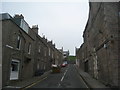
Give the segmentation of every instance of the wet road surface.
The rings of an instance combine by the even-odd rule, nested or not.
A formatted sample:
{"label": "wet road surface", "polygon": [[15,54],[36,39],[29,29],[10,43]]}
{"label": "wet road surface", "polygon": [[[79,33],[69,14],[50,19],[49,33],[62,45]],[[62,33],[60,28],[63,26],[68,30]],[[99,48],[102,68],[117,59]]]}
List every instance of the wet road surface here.
{"label": "wet road surface", "polygon": [[53,73],[55,74],[52,73],[50,74],[42,80],[36,84],[30,87],[31,88],[89,88],[87,86],[82,79],[78,73],[76,69],[74,64],[68,64],[68,66],[64,67],[61,69],[61,73]]}

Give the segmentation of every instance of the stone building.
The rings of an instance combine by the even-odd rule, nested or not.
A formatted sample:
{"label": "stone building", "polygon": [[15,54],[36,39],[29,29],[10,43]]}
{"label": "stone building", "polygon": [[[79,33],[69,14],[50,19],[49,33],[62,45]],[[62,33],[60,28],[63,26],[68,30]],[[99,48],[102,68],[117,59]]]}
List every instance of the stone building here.
{"label": "stone building", "polygon": [[63,51],[63,57],[64,61],[68,60],[69,53],[69,49],[68,51]]}
{"label": "stone building", "polygon": [[48,41],[48,56],[51,63],[51,64],[55,64],[55,46],[52,41]]}
{"label": "stone building", "polygon": [[81,48],[76,48],[76,64],[77,66],[82,68],[83,70],[84,68],[84,63],[83,65],[84,59],[84,55],[83,57],[84,53],[84,49],[83,46],[84,48],[84,43],[79,47]]}
{"label": "stone building", "polygon": [[[52,41],[48,41],[45,37],[42,37],[38,35],[38,29],[39,31],[38,25],[33,25],[31,29],[25,20],[23,15],[16,15],[13,17],[12,17],[7,13],[2,13],[4,14],[0,14],[1,20],[0,18],[0,23],[2,22],[2,61],[2,84],[3,88],[4,86],[12,84],[18,81],[25,80],[34,77],[36,74],[37,73],[41,71],[41,70],[48,71],[51,69],[51,66],[54,62],[58,62],[58,64],[62,61],[63,55],[56,47],[55,49],[55,44],[52,44]],[[58,58],[55,58],[56,57]]]}
{"label": "stone building", "polygon": [[57,65],[61,65],[63,62],[63,50],[61,49],[62,50],[55,49],[55,64]]}
{"label": "stone building", "polygon": [[[47,43],[46,45],[47,41],[42,40],[42,39],[38,34],[37,36],[37,41],[40,43],[36,44],[39,46],[36,46],[37,54],[36,52],[37,59],[35,59],[39,62],[35,63],[38,65],[36,65],[38,69],[39,68],[41,70],[45,70],[46,71],[50,70],[50,67],[48,67],[48,63],[51,63],[49,62],[47,56],[48,58],[48,47]],[[45,42],[46,42],[46,43],[45,43]]]}
{"label": "stone building", "polygon": [[[0,22],[2,22],[2,52],[2,73],[3,71],[2,76],[3,76],[2,79],[2,85],[5,86],[3,85],[7,85],[12,81],[17,80],[21,80],[27,78],[29,78],[33,76],[33,67],[32,69],[34,60],[33,57],[33,51],[32,53],[33,47],[32,49],[33,45],[33,41],[35,41],[21,28],[15,23],[13,19],[9,14],[5,13],[6,14],[2,14],[2,20],[0,20]],[[30,70],[31,72],[28,71]]]}
{"label": "stone building", "polygon": [[118,83],[120,79],[118,74],[119,72],[119,63],[120,59],[118,57],[120,56],[118,52],[120,49],[118,46],[118,45],[120,41],[119,34],[120,36],[120,3],[116,2],[90,2],[89,4],[90,8],[89,17],[86,27],[83,34],[84,42],[80,48],[81,49],[76,50],[76,55],[78,60],[79,58],[79,65],[83,70],[87,72],[91,75],[96,79],[100,81],[106,85],[113,87],[118,87],[119,85]]}
{"label": "stone building", "polygon": [[33,25],[31,29],[31,31],[30,29],[28,33],[33,39],[34,37],[35,42],[34,40],[34,52],[33,50],[34,54],[34,74],[38,72],[39,71],[44,70],[45,71],[49,70],[47,66],[48,61],[49,63],[47,56],[48,58],[48,51],[47,53],[48,49],[47,40],[44,39],[38,35],[38,29],[39,31],[38,26],[39,25]]}

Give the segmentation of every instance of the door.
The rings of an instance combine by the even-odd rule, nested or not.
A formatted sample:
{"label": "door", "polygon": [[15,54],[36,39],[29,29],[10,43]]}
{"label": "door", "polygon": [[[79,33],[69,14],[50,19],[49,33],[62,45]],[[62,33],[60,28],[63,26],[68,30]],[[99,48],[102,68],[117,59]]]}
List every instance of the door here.
{"label": "door", "polygon": [[88,59],[84,64],[85,72],[88,72]]}

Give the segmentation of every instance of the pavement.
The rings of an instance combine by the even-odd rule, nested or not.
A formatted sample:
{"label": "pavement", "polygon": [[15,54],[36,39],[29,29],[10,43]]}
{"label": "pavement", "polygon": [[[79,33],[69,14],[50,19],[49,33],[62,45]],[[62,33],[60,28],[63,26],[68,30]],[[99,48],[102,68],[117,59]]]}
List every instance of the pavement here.
{"label": "pavement", "polygon": [[92,79],[92,75],[91,77],[88,73],[85,72],[76,65],[75,65],[77,70],[79,74],[87,85],[88,85],[89,88],[94,89],[100,88],[105,89],[110,89],[110,87],[108,87],[103,84],[97,80],[93,78]]}
{"label": "pavement", "polygon": [[3,87],[3,90],[15,88],[18,89],[22,89],[31,85],[35,83],[44,79],[47,75],[51,73],[51,70],[44,73],[44,74],[40,76],[36,76],[30,79],[25,79],[27,80],[20,81],[13,83],[12,82],[9,86]]}

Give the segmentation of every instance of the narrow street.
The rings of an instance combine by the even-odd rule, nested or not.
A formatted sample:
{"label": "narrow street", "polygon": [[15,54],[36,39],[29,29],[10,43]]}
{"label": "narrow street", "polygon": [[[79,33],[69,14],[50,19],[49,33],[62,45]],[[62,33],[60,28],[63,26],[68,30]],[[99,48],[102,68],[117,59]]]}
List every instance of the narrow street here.
{"label": "narrow street", "polygon": [[71,89],[86,89],[93,90],[98,88],[103,89],[114,90],[112,89],[118,90],[120,87],[120,75],[118,75],[120,72],[120,68],[119,64],[120,58],[119,59],[120,53],[117,51],[120,50],[120,46],[118,45],[120,42],[120,0],[114,0],[108,1],[100,0],[102,1],[92,0],[40,0],[36,0],[25,2],[21,2],[22,0],[15,2],[7,2],[10,0],[3,0],[0,2],[1,10],[0,17],[1,35],[0,35],[2,39],[0,39],[1,44],[0,46],[1,50],[0,68],[1,73],[0,78],[0,90],[17,89],[21,90],[36,89]]}
{"label": "narrow street", "polygon": [[37,83],[27,87],[24,89],[31,88],[89,88],[87,86],[82,79],[78,73],[74,65],[73,64],[69,64],[69,65],[61,69],[61,73],[53,73],[55,74],[52,73],[50,74],[42,80]]}

